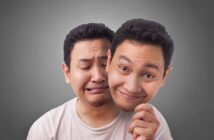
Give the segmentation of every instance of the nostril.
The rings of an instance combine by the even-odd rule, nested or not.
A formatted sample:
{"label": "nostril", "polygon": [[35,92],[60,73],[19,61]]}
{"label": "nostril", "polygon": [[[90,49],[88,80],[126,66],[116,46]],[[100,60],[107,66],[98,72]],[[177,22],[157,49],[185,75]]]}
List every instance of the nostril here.
{"label": "nostril", "polygon": [[92,74],[92,81],[95,82],[99,82],[97,83],[103,82],[107,80],[106,77],[107,79],[106,73],[107,72],[105,72],[99,68],[95,68]]}
{"label": "nostril", "polygon": [[106,78],[104,76],[98,75],[96,76],[94,76],[92,80],[94,82],[104,82]]}

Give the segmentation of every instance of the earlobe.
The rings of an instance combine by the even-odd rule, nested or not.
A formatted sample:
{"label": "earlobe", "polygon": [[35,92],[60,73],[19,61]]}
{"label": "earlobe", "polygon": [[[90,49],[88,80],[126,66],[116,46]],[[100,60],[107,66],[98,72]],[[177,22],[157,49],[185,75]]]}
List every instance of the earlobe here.
{"label": "earlobe", "polygon": [[110,49],[108,49],[107,56],[107,63],[106,70],[108,73],[109,69],[111,57],[111,54]]}
{"label": "earlobe", "polygon": [[161,86],[164,86],[166,81],[166,79],[170,72],[172,71],[173,67],[171,66],[169,66],[166,71],[164,76],[163,79]]}
{"label": "earlobe", "polygon": [[61,64],[61,67],[64,75],[65,81],[68,85],[70,82],[70,73],[69,69],[66,64],[62,63],[64,64]]}

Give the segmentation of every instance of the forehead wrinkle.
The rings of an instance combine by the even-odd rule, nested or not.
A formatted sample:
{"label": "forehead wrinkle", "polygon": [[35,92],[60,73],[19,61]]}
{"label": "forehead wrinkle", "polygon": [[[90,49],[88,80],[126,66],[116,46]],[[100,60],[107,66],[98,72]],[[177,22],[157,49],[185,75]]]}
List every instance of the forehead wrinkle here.
{"label": "forehead wrinkle", "polygon": [[[93,57],[86,57],[84,58],[80,58],[79,61],[87,62],[88,61],[93,60]],[[103,56],[105,55],[101,56],[97,56],[96,58],[99,60],[107,60],[107,56]]]}
{"label": "forehead wrinkle", "polygon": [[136,63],[141,64],[142,64],[143,67],[148,68],[153,68],[157,70],[159,70],[160,60],[161,62],[160,58],[156,57],[158,58],[154,57],[154,55],[149,55],[151,54],[146,51],[142,49],[143,50],[140,50],[136,52],[132,51],[134,52],[132,52],[134,57],[136,61]]}
{"label": "forehead wrinkle", "polygon": [[[147,44],[148,43],[143,43],[133,40],[127,40],[123,42],[127,43],[127,46],[131,47],[135,46],[134,47],[140,48],[135,50],[134,48],[130,53],[134,52],[133,53],[133,55],[140,58],[151,58],[152,55],[152,58],[159,60],[159,58],[154,58],[154,54],[156,51],[155,52],[147,49],[148,47],[157,48],[154,50],[161,49],[161,47],[157,45]],[[161,51],[162,53],[162,50]]]}
{"label": "forehead wrinkle", "polygon": [[96,59],[107,59],[107,49],[105,54],[105,50],[97,47],[90,47],[86,48],[83,52],[79,52],[82,54],[77,56],[80,58],[77,60],[81,61],[84,61]]}
{"label": "forehead wrinkle", "polygon": [[87,52],[94,53],[94,54],[99,53],[104,53],[102,52],[107,51],[110,45],[110,42],[108,40],[104,39],[93,39],[91,41],[90,39],[86,40],[80,41],[75,44],[74,51],[76,47],[77,50],[79,47],[83,49],[81,53],[86,53],[87,55]]}
{"label": "forehead wrinkle", "polygon": [[101,56],[97,56],[93,57],[94,56],[90,57],[81,58],[77,61],[82,62],[88,62],[94,60],[92,59],[97,59],[102,61],[103,60],[107,60],[107,55],[99,55]]}
{"label": "forehead wrinkle", "polygon": [[[160,47],[156,46],[147,46],[147,44],[138,44],[134,43],[135,44],[134,46],[140,49],[134,49],[129,53],[133,53],[131,54],[136,58],[140,60],[138,61],[148,60],[153,61],[159,63],[161,61],[162,55],[162,51]],[[151,48],[155,48],[155,50],[148,49],[151,47]],[[161,54],[158,54],[160,53],[156,50],[159,50],[160,49]],[[133,44],[133,43],[129,43],[132,44]],[[131,45],[130,47],[132,47]]]}

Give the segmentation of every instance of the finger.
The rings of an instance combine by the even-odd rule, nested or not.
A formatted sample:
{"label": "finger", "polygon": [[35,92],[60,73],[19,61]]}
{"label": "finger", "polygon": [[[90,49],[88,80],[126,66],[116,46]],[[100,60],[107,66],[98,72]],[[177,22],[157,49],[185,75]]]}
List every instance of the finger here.
{"label": "finger", "polygon": [[151,112],[143,111],[139,111],[135,113],[134,113],[132,117],[132,120],[137,120],[135,119],[147,121],[150,122],[157,122],[158,121],[156,115],[154,114],[149,113]]}
{"label": "finger", "polygon": [[135,112],[144,111],[150,112],[151,114],[155,114],[153,109],[151,105],[143,103],[138,105],[135,107]]}
{"label": "finger", "polygon": [[134,133],[132,135],[132,139],[135,140],[137,139],[138,135]]}
{"label": "finger", "polygon": [[159,123],[153,123],[141,120],[136,120],[132,121],[128,129],[128,130],[132,135],[133,133],[135,128],[141,128],[142,130],[145,129],[149,129],[157,131],[156,130],[158,129],[159,125]]}
{"label": "finger", "polygon": [[153,124],[152,123],[141,120],[135,120],[133,121],[132,121],[128,129],[129,132],[132,133],[133,133],[133,131],[135,127],[145,128],[156,127],[152,125],[155,125]]}
{"label": "finger", "polygon": [[150,140],[151,139],[153,139],[155,135],[156,131],[155,129],[142,128],[136,127],[135,126],[133,133],[133,134],[138,135],[137,139],[139,137],[143,137]]}
{"label": "finger", "polygon": [[139,136],[134,140],[145,140],[147,139],[143,136]]}

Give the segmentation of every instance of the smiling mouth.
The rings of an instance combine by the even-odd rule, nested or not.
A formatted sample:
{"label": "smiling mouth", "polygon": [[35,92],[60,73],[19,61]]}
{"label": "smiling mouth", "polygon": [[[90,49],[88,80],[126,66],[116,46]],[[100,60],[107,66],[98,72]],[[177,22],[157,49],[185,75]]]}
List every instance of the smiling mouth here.
{"label": "smiling mouth", "polygon": [[132,101],[133,101],[143,98],[140,96],[138,96],[127,93],[122,91],[118,90],[120,95],[127,100]]}

